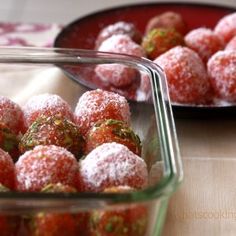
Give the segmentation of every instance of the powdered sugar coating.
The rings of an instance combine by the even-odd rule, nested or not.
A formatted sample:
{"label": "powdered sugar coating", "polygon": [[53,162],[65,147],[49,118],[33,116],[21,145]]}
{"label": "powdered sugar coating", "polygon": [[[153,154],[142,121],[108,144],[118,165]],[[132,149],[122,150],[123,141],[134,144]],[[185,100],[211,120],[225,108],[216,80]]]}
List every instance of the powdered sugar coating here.
{"label": "powdered sugar coating", "polygon": [[118,22],[109,25],[103,28],[99,33],[96,40],[95,44],[95,48],[98,48],[104,40],[114,35],[126,35],[130,37],[134,42],[139,43],[141,42],[142,36],[140,32],[138,31],[134,25],[134,24],[122,21],[118,21]]}
{"label": "powdered sugar coating", "polygon": [[80,173],[83,184],[84,191],[91,191],[98,192],[102,191],[107,188],[122,185],[127,185],[134,188],[140,189],[144,188],[147,184],[148,178],[147,168],[146,164],[143,159],[136,155],[132,152],[124,145],[113,142],[114,143],[106,143],[99,146],[87,155],[85,159],[80,162]]}
{"label": "powdered sugar coating", "polygon": [[204,65],[197,53],[190,49],[186,47],[177,46],[177,47],[171,49],[157,58],[154,62],[161,66],[166,74],[171,101],[173,102],[189,104],[196,104],[203,103],[205,100],[210,88],[210,84],[208,78]]}
{"label": "powdered sugar coating", "polygon": [[196,51],[203,61],[204,62],[206,63],[211,56],[216,52],[223,49],[224,47],[224,43],[221,37],[220,37],[210,29],[201,27],[203,28],[198,28],[191,31],[185,36],[185,40],[186,46]]}
{"label": "powdered sugar coating", "polygon": [[74,120],[73,115],[73,113],[70,107],[67,102],[63,100],[60,96],[54,94],[44,93],[46,94],[42,94],[31,97],[26,103],[23,107],[24,115],[25,115],[26,123],[28,127],[35,121],[37,117],[43,114],[43,115],[48,116],[59,115],[68,119],[72,121]]}
{"label": "powdered sugar coating", "polygon": [[121,53],[130,55],[134,55],[140,57],[144,56],[145,54],[145,53],[141,46],[131,40],[129,36],[125,35],[113,35],[104,41],[101,45],[98,50],[101,51],[117,53]]}
{"label": "powdered sugar coating", "polygon": [[69,185],[73,187],[77,187],[78,164],[74,156],[64,148],[52,145],[45,146],[39,145],[34,148],[33,150],[25,152],[19,159],[15,165],[16,170],[17,186],[18,191],[40,191],[44,187],[49,184],[61,183],[67,185]]}
{"label": "powdered sugar coating", "polygon": [[229,14],[220,19],[216,25],[214,29],[214,32],[220,36],[224,39],[225,43],[229,42],[229,41],[232,37],[236,35],[236,12]]}
{"label": "powdered sugar coating", "polygon": [[15,167],[12,159],[9,154],[0,148],[0,184],[1,184],[6,187],[13,190],[14,188],[15,190],[15,179],[16,181]]}
{"label": "powdered sugar coating", "polygon": [[137,73],[138,74],[136,70],[120,64],[104,64],[100,65],[97,65],[95,69],[95,71],[97,75],[102,81],[107,82],[111,84],[116,87],[123,87],[131,85],[137,77]]}
{"label": "powdered sugar coating", "polygon": [[225,50],[236,50],[236,36],[234,36],[228,43],[225,48]]}
{"label": "powdered sugar coating", "polygon": [[220,51],[214,54],[209,60],[207,64],[208,73],[210,78],[211,83],[216,93],[219,97],[224,99],[227,101],[231,102],[235,102],[236,100],[236,51],[234,50],[223,50],[225,51]]}
{"label": "powdered sugar coating", "polygon": [[108,119],[112,119],[121,120],[129,124],[130,122],[130,112],[129,105],[125,97],[115,93],[101,90],[100,88],[96,90],[88,91],[83,94],[80,98],[75,109],[75,119],[76,123],[79,127],[82,134],[85,135],[89,129],[93,126],[94,123],[100,120]]}
{"label": "powdered sugar coating", "polygon": [[8,98],[3,96],[0,96],[0,122],[4,124],[15,133],[17,134],[21,132],[22,133],[24,133],[26,128],[25,127],[25,122],[23,112],[19,105],[15,103]]}
{"label": "powdered sugar coating", "polygon": [[[96,66],[95,71],[101,80],[108,82],[117,87],[121,87],[130,85],[135,79],[137,76],[137,71],[134,69],[124,65],[120,64],[102,64]],[[129,36],[125,35],[114,35],[104,41],[103,42],[98,49],[100,51],[110,52],[117,53],[121,53],[141,57],[146,56],[142,47],[131,40]]]}

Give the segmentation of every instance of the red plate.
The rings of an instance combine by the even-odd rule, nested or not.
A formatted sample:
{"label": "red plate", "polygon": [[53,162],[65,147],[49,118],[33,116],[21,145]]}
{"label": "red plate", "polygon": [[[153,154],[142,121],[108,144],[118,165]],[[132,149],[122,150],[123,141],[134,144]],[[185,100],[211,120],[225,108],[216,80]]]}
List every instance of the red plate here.
{"label": "red plate", "polygon": [[[132,5],[110,9],[91,14],[79,19],[64,27],[55,40],[54,47],[65,48],[94,49],[95,40],[100,30],[110,24],[120,21],[125,21],[134,23],[137,28],[143,33],[148,20],[152,17],[166,11],[172,11],[180,13],[188,24],[188,29],[190,30],[199,27],[206,27],[213,28],[219,19],[226,15],[235,11],[235,9],[226,7],[201,4],[177,3],[152,3],[148,4],[140,4]],[[177,116],[186,117],[231,117],[232,115],[236,115],[236,104],[228,104],[223,106],[217,105],[206,106],[188,105],[173,105],[174,112]],[[97,87],[104,87],[95,79],[87,82],[83,81],[77,81],[88,87],[95,88],[91,85],[95,82]],[[75,79],[70,71],[64,68],[65,72],[73,79]],[[128,89],[125,94],[130,91]],[[105,89],[111,89],[106,87]]]}

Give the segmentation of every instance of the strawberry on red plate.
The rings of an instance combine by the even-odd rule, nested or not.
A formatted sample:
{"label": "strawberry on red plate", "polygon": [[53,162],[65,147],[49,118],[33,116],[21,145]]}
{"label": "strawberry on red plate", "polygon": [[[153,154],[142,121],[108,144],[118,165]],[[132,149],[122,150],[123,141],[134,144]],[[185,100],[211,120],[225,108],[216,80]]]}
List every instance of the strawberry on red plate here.
{"label": "strawberry on red plate", "polygon": [[236,51],[234,50],[226,50],[222,51],[219,51],[212,56],[209,60],[207,66],[208,72],[210,79],[210,81],[215,92],[218,96],[220,98],[225,100],[229,102],[236,102]]}
{"label": "strawberry on red plate", "polygon": [[187,31],[187,25],[183,18],[181,14],[180,14],[176,12],[168,11],[157,15],[149,19],[149,20],[147,23],[145,32],[147,33],[153,29],[157,28],[161,28],[174,29],[178,32],[183,35],[185,35]]}
{"label": "strawberry on red plate", "polygon": [[235,36],[236,36],[236,12],[229,14],[221,18],[217,23],[214,29],[214,32],[220,36],[221,37],[222,37],[226,44],[227,43]]}
{"label": "strawberry on red plate", "polygon": [[170,97],[171,101],[176,103],[189,104],[200,104],[204,103],[208,99],[208,95],[210,90],[210,84],[206,70],[204,65],[201,59],[196,52],[186,47],[177,46],[171,49],[165,53],[159,56],[154,62],[161,66],[166,74],[168,85]]}
{"label": "strawberry on red plate", "polygon": [[125,35],[129,36],[132,40],[138,44],[140,43],[142,39],[142,35],[140,31],[137,29],[133,23],[121,21],[116,22],[116,23],[108,25],[101,30],[96,38],[95,47],[97,50],[102,43],[104,41],[108,38],[114,35]]}
{"label": "strawberry on red plate", "polygon": [[184,45],[184,39],[182,35],[174,29],[170,28],[155,28],[148,32],[148,34],[143,38],[142,45],[144,49],[148,58],[152,60],[153,60],[160,55],[164,53],[170,49],[178,45]]}
{"label": "strawberry on red plate", "polygon": [[197,52],[199,56],[200,56],[204,63],[206,63],[211,56],[216,52],[223,49],[224,47],[224,42],[221,37],[220,37],[214,32],[210,29],[201,27],[203,28],[198,28],[191,31],[185,36],[185,40],[186,46]]}
{"label": "strawberry on red plate", "polygon": [[[135,69],[122,64],[114,63],[116,64],[100,64],[96,66],[95,71],[97,75],[100,79],[106,83],[109,83],[116,87],[123,87],[131,85],[137,78],[138,76],[138,71]],[[145,52],[141,46],[132,41],[130,37],[126,35],[114,35],[102,42],[98,49],[99,51],[126,54],[141,57],[145,56]]]}

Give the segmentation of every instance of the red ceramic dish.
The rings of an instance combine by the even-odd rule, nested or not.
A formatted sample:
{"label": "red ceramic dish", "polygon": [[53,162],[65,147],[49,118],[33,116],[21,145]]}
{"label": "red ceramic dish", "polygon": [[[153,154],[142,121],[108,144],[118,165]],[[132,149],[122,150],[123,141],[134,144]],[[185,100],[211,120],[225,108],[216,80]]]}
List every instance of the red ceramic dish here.
{"label": "red ceramic dish", "polygon": [[[166,11],[172,11],[180,13],[187,23],[189,30],[199,27],[206,27],[213,28],[219,19],[226,15],[235,11],[235,9],[226,7],[202,4],[176,3],[150,3],[148,4],[139,4],[120,7],[97,12],[79,19],[64,27],[55,40],[54,45],[56,47],[88,49],[94,49],[95,40],[100,30],[110,24],[120,21],[132,22],[142,32],[144,32],[146,24],[151,17]],[[188,105],[174,104],[173,107],[174,112],[177,116],[192,117],[207,116],[215,117],[236,115],[236,104],[227,104],[221,105]],[[79,79],[79,82],[87,87],[101,87],[105,89],[112,90],[110,87],[104,87],[101,81],[97,80],[94,76],[90,76],[89,80]],[[129,99],[134,100],[133,94],[137,87],[131,87],[123,91],[123,95],[127,96]],[[72,76],[76,73],[71,73],[70,69],[66,69],[64,68],[67,74],[72,77],[72,79],[78,80],[78,77]]]}

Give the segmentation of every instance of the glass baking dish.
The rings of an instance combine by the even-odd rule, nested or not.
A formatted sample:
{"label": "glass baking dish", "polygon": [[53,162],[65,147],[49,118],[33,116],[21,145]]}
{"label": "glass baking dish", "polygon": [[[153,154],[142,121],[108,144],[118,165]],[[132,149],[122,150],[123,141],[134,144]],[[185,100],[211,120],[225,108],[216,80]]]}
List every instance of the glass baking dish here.
{"label": "glass baking dish", "polygon": [[[1,95],[6,96],[20,105],[24,105],[27,99],[34,95],[44,93],[51,93],[59,95],[71,105],[73,110],[79,98],[83,93],[92,88],[96,89],[98,85],[86,84],[87,78],[98,64],[120,64],[135,69],[139,75],[145,75],[150,82],[150,93],[146,96],[142,96],[139,101],[133,99],[121,88],[114,91],[128,98],[131,114],[131,125],[140,138],[142,145],[142,157],[146,162],[149,174],[149,182],[148,186],[140,190],[122,193],[96,193],[90,192],[66,193],[16,192],[0,192],[0,207],[1,217],[8,216],[7,220],[11,221],[16,215],[21,220],[17,235],[29,235],[27,222],[37,214],[58,214],[63,218],[67,214],[75,215],[83,212],[88,214],[88,228],[91,224],[91,215],[107,213],[122,212],[128,214],[121,220],[126,220],[129,213],[128,219],[130,225],[125,226],[126,222],[120,223],[118,232],[112,234],[112,224],[106,225],[106,233],[93,232],[80,230],[76,234],[61,231],[56,234],[49,232],[34,235],[121,235],[153,236],[160,235],[164,220],[169,198],[176,189],[181,181],[183,175],[175,127],[166,84],[165,76],[160,68],[148,60],[126,55],[83,50],[59,49],[13,48],[0,48],[0,83]],[[140,208],[146,212],[138,216],[132,216],[130,212],[137,213]]]}

